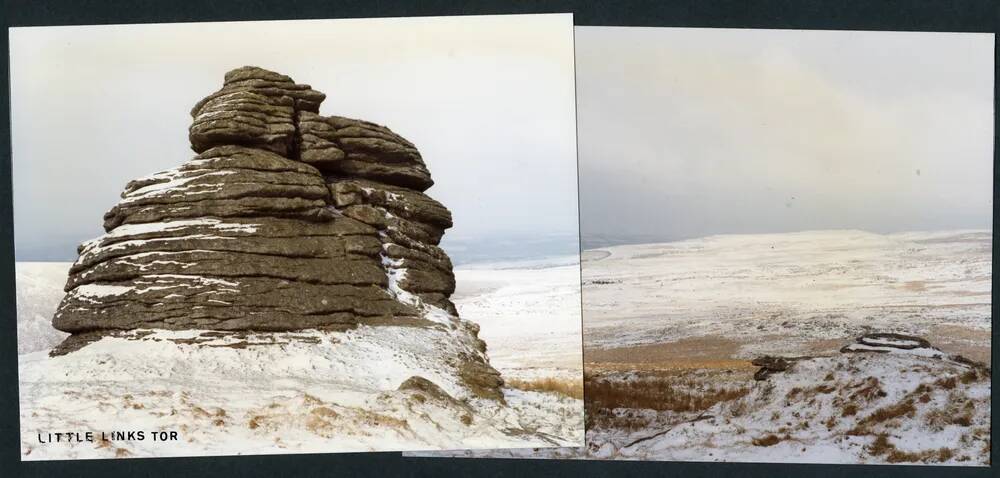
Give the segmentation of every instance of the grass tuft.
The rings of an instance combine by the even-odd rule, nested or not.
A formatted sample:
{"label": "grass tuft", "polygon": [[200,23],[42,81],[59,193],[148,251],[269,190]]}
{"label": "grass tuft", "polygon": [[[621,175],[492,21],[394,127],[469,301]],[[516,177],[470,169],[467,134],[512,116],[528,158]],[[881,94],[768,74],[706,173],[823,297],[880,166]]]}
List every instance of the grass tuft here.
{"label": "grass tuft", "polygon": [[542,379],[530,380],[509,379],[505,380],[506,385],[512,388],[527,391],[554,393],[560,394],[577,399],[584,399],[584,394],[583,383],[578,380],[547,377]]}

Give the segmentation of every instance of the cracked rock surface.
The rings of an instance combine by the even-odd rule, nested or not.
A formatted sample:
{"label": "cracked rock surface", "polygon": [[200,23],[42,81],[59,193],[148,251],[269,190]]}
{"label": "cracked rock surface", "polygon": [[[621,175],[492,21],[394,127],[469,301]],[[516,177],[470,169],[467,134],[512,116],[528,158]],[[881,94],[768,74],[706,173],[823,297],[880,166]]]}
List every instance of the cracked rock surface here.
{"label": "cracked rock surface", "polygon": [[59,350],[67,353],[99,336],[137,329],[256,331],[347,330],[362,325],[399,325],[449,330],[468,349],[456,358],[456,368],[477,396],[499,398],[502,381],[487,361],[476,325],[460,319],[449,297],[456,288],[451,261],[438,244],[453,220],[447,208],[424,193],[434,183],[417,148],[385,127],[370,122],[318,114],[326,95],[281,74],[255,67],[243,67],[227,72],[222,88],[198,102],[191,111],[190,144],[197,155],[178,167],[128,182],[119,202],[104,215],[105,234],[80,246],[65,287],[66,294],[53,317],[54,328],[73,334]]}

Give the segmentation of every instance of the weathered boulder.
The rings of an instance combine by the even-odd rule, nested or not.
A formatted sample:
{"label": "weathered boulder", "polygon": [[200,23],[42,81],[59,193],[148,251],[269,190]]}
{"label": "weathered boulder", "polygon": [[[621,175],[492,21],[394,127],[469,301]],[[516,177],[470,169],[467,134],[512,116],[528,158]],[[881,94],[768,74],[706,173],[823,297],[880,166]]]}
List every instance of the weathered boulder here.
{"label": "weathered boulder", "polygon": [[452,226],[452,215],[443,205],[421,192],[368,180],[335,180],[329,185],[334,203],[343,214],[380,230],[386,264],[406,272],[398,277],[398,287],[415,295],[425,302],[455,313],[454,305],[446,298],[454,292],[455,282],[451,261],[443,250],[437,246],[446,229]]}
{"label": "weathered boulder", "polygon": [[309,85],[297,84],[286,76],[259,68],[247,66],[226,73],[223,88],[198,102],[190,112],[194,120],[189,130],[189,138],[193,149],[198,153],[217,145],[243,145],[265,149],[284,155],[293,154],[296,141],[296,115],[298,111],[318,112],[320,103],[325,99],[325,94],[312,90]]}
{"label": "weathered boulder", "polygon": [[895,333],[880,332],[865,334],[856,338],[854,343],[846,345],[839,350],[843,353],[862,352],[887,353],[895,350],[910,351],[916,351],[920,349],[933,353],[940,351],[931,346],[930,342],[921,337]]}
{"label": "weathered boulder", "polygon": [[[990,376],[991,372],[987,364],[981,363],[956,354],[948,354],[932,345],[929,341],[921,337],[888,332],[877,332],[863,334],[850,343],[840,348],[839,352],[843,354],[880,354],[909,355],[945,361],[974,369],[986,376]],[[808,356],[784,357],[766,355],[752,359],[751,364],[760,367],[754,374],[755,380],[764,380],[774,373],[784,372],[792,369],[796,362],[817,358]]]}
{"label": "weathered boulder", "polygon": [[760,367],[754,374],[754,379],[759,381],[765,379],[772,374],[786,371],[793,366],[795,361],[801,359],[801,357],[791,358],[779,357],[766,355],[761,357],[756,358],[751,361],[752,365]]}
{"label": "weathered boulder", "polygon": [[328,207],[329,195],[322,177],[315,168],[264,150],[237,146],[220,146],[207,150],[182,166],[129,182],[121,196],[122,200],[105,214],[104,230],[109,231],[122,224],[159,222],[167,219],[204,217],[288,217],[314,221],[328,221],[336,215]]}
{"label": "weathered boulder", "polygon": [[128,182],[119,202],[104,215],[105,235],[80,245],[66,285],[66,293],[53,318],[55,328],[73,334],[56,353],[70,352],[103,336],[136,329],[197,329],[231,331],[343,330],[362,325],[438,326],[450,331],[465,348],[450,365],[476,395],[501,399],[499,374],[489,365],[476,325],[460,319],[449,297],[456,287],[451,261],[438,244],[453,220],[447,208],[422,192],[434,184],[419,152],[414,145],[382,125],[318,113],[325,95],[286,76],[255,67],[242,67],[227,73],[222,88],[194,105],[189,138],[196,156],[176,168]]}
{"label": "weathered boulder", "polygon": [[130,182],[118,203],[105,216],[106,235],[82,245],[66,285],[67,294],[54,317],[55,327],[66,332],[147,327],[178,329],[193,328],[275,330],[350,326],[372,318],[419,315],[414,306],[396,301],[388,291],[378,230],[331,209],[328,186],[316,168],[265,150],[236,146],[217,146],[175,169]]}
{"label": "weathered boulder", "polygon": [[299,113],[300,148],[302,161],[316,166],[325,173],[333,175],[368,179],[421,191],[428,189],[433,182],[419,152],[414,145],[385,127],[369,122],[334,116],[326,117],[307,111]]}

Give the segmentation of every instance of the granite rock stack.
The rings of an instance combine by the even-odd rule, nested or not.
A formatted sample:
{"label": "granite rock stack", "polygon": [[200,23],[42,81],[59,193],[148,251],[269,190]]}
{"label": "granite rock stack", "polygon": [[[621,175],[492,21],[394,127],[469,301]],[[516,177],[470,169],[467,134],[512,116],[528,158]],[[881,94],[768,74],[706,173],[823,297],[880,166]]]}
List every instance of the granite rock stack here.
{"label": "granite rock stack", "polygon": [[[359,120],[318,114],[326,95],[281,74],[255,67],[242,67],[226,73],[223,87],[194,105],[188,139],[197,156],[176,168],[129,182],[119,203],[104,215],[105,235],[81,245],[52,325],[75,336],[134,329],[196,329],[234,331],[344,330],[361,325],[445,326],[469,335],[483,352],[475,324],[460,320],[449,297],[456,287],[450,259],[437,244],[453,222],[449,210],[423,192],[434,183],[416,146],[385,127]],[[484,359],[471,366],[483,385],[493,389],[500,381]]]}

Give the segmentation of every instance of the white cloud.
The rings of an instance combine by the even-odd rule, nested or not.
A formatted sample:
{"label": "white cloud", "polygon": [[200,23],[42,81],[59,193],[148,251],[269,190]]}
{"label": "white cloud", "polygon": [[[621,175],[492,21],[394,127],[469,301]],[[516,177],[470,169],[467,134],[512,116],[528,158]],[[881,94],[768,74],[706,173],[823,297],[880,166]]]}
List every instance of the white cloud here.
{"label": "white cloud", "polygon": [[881,230],[990,227],[992,188],[992,35],[917,33],[582,27],[577,30],[577,56],[582,222],[585,233],[656,233],[668,238],[731,232],[754,232],[832,228],[857,228]]}
{"label": "white cloud", "polygon": [[569,15],[486,16],[14,28],[10,30],[11,60],[15,234],[19,260],[30,250],[46,256],[55,247],[62,258],[75,254],[75,243],[100,233],[101,215],[114,204],[127,180],[181,164],[193,155],[187,144],[188,111],[196,101],[220,88],[225,71],[248,63],[281,72],[328,94],[320,113],[356,117],[386,125],[418,145],[437,184],[428,193],[453,210],[456,224],[452,234],[470,236],[532,231],[574,233],[577,226],[574,71],[572,21]]}

